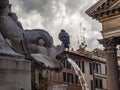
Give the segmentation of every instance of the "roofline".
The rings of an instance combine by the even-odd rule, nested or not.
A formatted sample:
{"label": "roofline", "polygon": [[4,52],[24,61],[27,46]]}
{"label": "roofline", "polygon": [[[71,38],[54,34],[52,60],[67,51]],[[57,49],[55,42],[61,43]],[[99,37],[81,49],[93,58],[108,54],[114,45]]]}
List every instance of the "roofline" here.
{"label": "roofline", "polygon": [[100,0],[97,2],[86,11],[86,15],[87,13],[90,17],[91,15],[90,11],[91,12],[95,10],[95,6],[96,7],[102,6],[100,5],[107,1],[108,0]]}
{"label": "roofline", "polygon": [[93,62],[98,62],[99,63],[106,64],[106,61],[98,60],[100,59],[94,59],[93,57]]}
{"label": "roofline", "polygon": [[[110,12],[110,10],[114,10],[115,11],[115,9],[118,9],[119,8],[119,6],[118,7],[114,7],[116,5],[117,2],[117,4],[120,3],[120,1],[118,0],[113,1],[113,3],[110,6],[107,6],[106,10],[100,11],[97,12],[97,8],[99,8],[100,6],[102,6],[103,3],[106,3],[107,4],[108,0],[99,0],[97,3],[90,7],[89,9],[86,11],[86,14],[88,14],[90,17],[92,17],[93,19],[99,20],[101,22],[101,20],[108,18],[105,16],[107,12]],[[113,17],[114,15],[112,14],[107,15],[108,17]],[[116,13],[114,12],[115,15],[119,14],[119,13]],[[111,7],[114,7],[113,9],[111,9]],[[94,12],[95,11],[95,12]],[[106,12],[106,13],[105,13]],[[104,14],[105,14],[105,15]],[[102,15],[102,16],[101,15]],[[99,17],[98,17],[99,16]]]}
{"label": "roofline", "polygon": [[80,56],[89,60],[89,61],[93,61],[93,58],[88,57],[84,55],[73,52],[65,51],[63,52],[69,54],[74,54],[78,56]]}
{"label": "roofline", "polygon": [[[65,54],[74,54],[80,57],[86,58],[88,60],[86,61],[97,62],[101,63],[106,64],[106,61],[104,61],[97,59],[90,57],[92,58],[82,55],[83,54],[78,54],[74,52],[64,51]],[[120,67],[120,65],[118,64],[119,69]]]}

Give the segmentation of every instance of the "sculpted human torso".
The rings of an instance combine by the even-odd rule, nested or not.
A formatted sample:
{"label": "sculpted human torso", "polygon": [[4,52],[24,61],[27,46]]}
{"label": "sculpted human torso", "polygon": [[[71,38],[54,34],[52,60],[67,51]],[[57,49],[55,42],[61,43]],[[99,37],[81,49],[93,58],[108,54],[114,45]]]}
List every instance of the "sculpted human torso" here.
{"label": "sculpted human torso", "polygon": [[56,64],[59,63],[56,57],[58,57],[56,56],[63,52],[64,48],[63,45],[61,46],[54,47],[56,46],[50,47],[45,47],[45,43],[44,39],[40,39],[42,38],[38,39],[36,44],[37,44],[36,48],[37,46],[37,53],[32,53],[31,55],[37,62],[41,62],[44,63],[46,68],[52,68],[53,70],[53,67],[57,67],[55,68],[59,67],[63,68],[62,67],[60,64]]}
{"label": "sculpted human torso", "polygon": [[45,55],[49,55],[48,48],[44,46],[45,42],[43,39],[39,39],[37,43],[38,43],[37,46],[38,53],[44,54]]}

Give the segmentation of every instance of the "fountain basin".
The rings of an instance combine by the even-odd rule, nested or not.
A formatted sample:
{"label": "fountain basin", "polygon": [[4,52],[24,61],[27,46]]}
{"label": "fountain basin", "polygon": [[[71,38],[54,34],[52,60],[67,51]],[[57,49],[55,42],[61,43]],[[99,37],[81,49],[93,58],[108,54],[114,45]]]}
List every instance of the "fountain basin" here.
{"label": "fountain basin", "polygon": [[0,56],[0,78],[1,76],[0,81],[0,90],[31,90],[31,61],[26,60],[13,57],[6,57]]}

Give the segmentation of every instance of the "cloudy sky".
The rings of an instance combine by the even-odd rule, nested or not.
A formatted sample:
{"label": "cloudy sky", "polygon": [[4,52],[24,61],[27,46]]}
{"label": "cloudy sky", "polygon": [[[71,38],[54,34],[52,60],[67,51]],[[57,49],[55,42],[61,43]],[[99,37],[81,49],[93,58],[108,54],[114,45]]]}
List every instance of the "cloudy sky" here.
{"label": "cloudy sky", "polygon": [[[13,4],[12,9],[12,11],[16,13],[18,15],[19,19],[19,20],[22,24],[25,30],[26,29],[36,29],[34,28],[44,29],[46,30],[53,36],[54,42],[55,45],[60,44],[62,44],[61,43],[58,38],[58,35],[61,29],[65,29],[70,35],[71,43],[71,47],[73,47],[75,49],[79,48],[78,47],[78,41],[80,42],[84,39],[81,37],[85,37],[86,43],[88,47],[87,46],[87,50],[92,50],[95,48],[99,48],[102,46],[98,43],[97,39],[103,38],[102,37],[100,31],[102,30],[101,25],[98,21],[94,20],[86,14],[85,13],[86,10],[91,6],[99,0],[10,0],[10,3]],[[84,29],[85,28],[87,29]]]}

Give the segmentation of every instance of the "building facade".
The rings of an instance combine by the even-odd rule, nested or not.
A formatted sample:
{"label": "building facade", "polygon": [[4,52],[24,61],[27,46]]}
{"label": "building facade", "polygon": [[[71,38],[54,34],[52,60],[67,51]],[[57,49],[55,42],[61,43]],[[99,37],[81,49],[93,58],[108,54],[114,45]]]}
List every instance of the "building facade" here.
{"label": "building facade", "polygon": [[107,75],[108,79],[107,77],[108,83],[108,90],[120,90],[119,79],[118,60],[117,62],[117,45],[120,45],[120,0],[99,0],[98,2],[89,8],[86,12],[89,16],[97,20],[101,23],[102,23],[102,29],[101,34],[102,32],[103,39],[99,40],[100,44],[102,44],[105,48],[106,58],[107,68],[108,66],[107,71]]}
{"label": "building facade", "polygon": [[[105,57],[105,53],[104,51],[99,49],[96,49],[91,52],[87,51],[81,53],[81,51],[80,50],[68,52],[65,52],[68,54],[69,58],[70,58],[81,68],[81,72],[82,71],[86,81],[87,85],[87,87],[91,90],[108,90],[107,75],[107,69]],[[79,79],[78,79],[77,75],[76,75],[74,70],[70,63],[66,60],[67,58],[64,59],[60,61],[64,64],[63,65],[64,69],[61,72],[57,73],[53,72],[52,75],[51,81],[49,85],[49,90],[82,90]],[[120,71],[120,66],[119,68],[119,73]]]}
{"label": "building facade", "polygon": [[94,81],[94,89],[92,90],[107,90],[107,68],[106,64],[105,55],[104,51],[103,51],[99,49],[96,49],[92,51],[93,64],[93,68],[94,72],[93,75],[94,79],[93,77]]}

